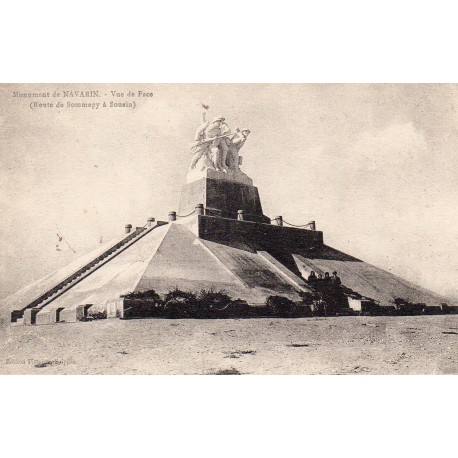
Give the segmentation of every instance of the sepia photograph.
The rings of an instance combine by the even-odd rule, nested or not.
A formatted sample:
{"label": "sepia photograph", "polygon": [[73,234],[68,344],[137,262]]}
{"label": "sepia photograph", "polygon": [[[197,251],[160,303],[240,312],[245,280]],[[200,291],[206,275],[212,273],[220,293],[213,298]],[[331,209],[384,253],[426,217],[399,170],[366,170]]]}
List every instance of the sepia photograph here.
{"label": "sepia photograph", "polygon": [[0,88],[0,322],[1,454],[7,457],[224,457],[425,457],[453,455],[456,411],[455,377],[458,372],[458,84],[456,6],[448,0],[406,2],[349,0],[260,2],[196,0],[107,2],[9,1],[2,2]]}
{"label": "sepia photograph", "polygon": [[458,222],[457,131],[458,86],[454,84],[0,84],[1,212],[3,216],[1,245],[0,312],[1,325],[0,374],[137,374],[218,375],[457,374],[458,298],[456,242]]}

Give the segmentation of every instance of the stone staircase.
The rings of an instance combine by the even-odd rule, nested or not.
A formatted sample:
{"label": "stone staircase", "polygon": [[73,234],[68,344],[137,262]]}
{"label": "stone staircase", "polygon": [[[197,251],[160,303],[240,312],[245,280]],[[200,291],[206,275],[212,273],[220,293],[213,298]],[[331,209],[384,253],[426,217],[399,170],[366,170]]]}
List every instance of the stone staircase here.
{"label": "stone staircase", "polygon": [[156,228],[167,223],[158,221],[156,224],[150,227],[145,226],[136,228],[133,232],[84,266],[41,295],[25,306],[17,310],[13,310],[11,314],[11,323],[16,323],[17,325],[26,324],[34,324],[36,314],[46,306],[97,270],[122,252],[126,249]]}

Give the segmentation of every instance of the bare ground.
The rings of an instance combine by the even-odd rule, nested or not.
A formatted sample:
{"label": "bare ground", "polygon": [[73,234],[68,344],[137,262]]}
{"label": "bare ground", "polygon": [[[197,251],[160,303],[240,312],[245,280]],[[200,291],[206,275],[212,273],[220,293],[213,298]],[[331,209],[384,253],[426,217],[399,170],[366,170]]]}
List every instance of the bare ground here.
{"label": "bare ground", "polygon": [[443,316],[379,317],[353,317],[285,319],[181,320],[147,319],[143,320],[105,320],[68,324],[62,323],[48,326],[14,327],[7,326],[0,329],[0,374],[454,374],[458,373],[458,315]]}

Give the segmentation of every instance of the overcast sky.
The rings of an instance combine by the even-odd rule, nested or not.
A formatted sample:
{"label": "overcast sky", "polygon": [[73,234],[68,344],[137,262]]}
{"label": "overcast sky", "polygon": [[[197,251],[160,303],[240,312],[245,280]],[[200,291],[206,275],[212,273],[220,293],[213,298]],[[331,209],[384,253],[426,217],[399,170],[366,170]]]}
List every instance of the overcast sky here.
{"label": "overcast sky", "polygon": [[[149,216],[166,220],[168,211],[177,210],[180,192],[190,160],[188,148],[199,122],[202,101],[210,106],[209,117],[224,115],[229,125],[250,128],[251,134],[241,153],[244,158],[242,169],[251,177],[259,190],[264,212],[269,216],[281,215],[292,224],[304,224],[314,219],[327,244],[442,294],[458,297],[458,223],[457,120],[458,88],[453,85],[142,85],[0,85],[0,199],[1,223],[0,298],[97,247],[101,236],[105,241],[123,231],[124,224],[143,225]],[[12,93],[72,90],[100,90],[100,99],[62,99],[62,103],[125,101],[111,97],[110,90],[154,92],[153,98],[132,98],[137,108],[85,109],[29,108],[30,99],[13,98]],[[77,253],[56,250],[56,224]],[[40,102],[57,102],[40,98]]]}

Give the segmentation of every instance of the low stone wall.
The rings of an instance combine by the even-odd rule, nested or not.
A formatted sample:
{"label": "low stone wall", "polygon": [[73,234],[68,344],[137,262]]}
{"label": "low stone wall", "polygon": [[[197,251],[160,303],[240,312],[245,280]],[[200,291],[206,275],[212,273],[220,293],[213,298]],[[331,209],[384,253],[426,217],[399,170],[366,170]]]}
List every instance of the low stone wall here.
{"label": "low stone wall", "polygon": [[283,250],[290,251],[294,248],[294,251],[308,250],[312,248],[317,248],[323,244],[323,233],[319,231],[252,222],[198,215],[198,237],[207,240],[228,245],[246,243],[256,250],[264,250],[269,252]]}

